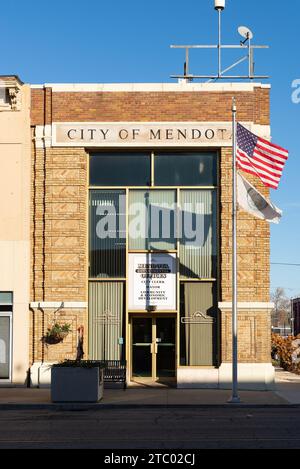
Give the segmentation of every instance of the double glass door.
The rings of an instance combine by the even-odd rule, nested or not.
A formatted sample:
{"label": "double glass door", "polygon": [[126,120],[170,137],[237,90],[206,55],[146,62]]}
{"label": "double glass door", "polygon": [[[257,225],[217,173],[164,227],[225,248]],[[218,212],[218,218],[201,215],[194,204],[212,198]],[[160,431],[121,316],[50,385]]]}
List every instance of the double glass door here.
{"label": "double glass door", "polygon": [[142,378],[154,381],[158,381],[161,379],[175,378],[175,358],[176,354],[175,329],[175,318],[158,317],[132,318],[132,376],[133,380],[137,378]]}

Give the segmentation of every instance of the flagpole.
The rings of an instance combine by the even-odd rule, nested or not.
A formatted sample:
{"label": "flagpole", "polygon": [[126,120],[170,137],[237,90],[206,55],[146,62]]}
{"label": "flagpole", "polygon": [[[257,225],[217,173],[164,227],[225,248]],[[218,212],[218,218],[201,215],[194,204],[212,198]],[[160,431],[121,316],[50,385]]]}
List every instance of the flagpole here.
{"label": "flagpole", "polygon": [[236,165],[237,143],[237,130],[236,113],[237,111],[235,98],[233,98],[232,109],[232,129],[233,133],[232,144],[232,154],[233,152],[232,161],[232,396],[229,402],[233,404],[239,404],[240,400],[238,392],[238,321],[237,298],[237,170]]}

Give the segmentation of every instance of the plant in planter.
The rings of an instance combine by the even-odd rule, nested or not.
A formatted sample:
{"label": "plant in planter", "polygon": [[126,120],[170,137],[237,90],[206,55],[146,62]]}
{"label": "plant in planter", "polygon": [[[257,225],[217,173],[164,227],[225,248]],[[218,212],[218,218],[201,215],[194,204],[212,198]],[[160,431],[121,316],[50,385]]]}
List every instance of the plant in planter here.
{"label": "plant in planter", "polygon": [[51,398],[52,402],[71,402],[75,403],[82,402],[88,403],[101,401],[103,394],[103,388],[104,384],[103,371],[104,366],[98,362],[78,360],[74,361],[67,360],[51,367]]}
{"label": "plant in planter", "polygon": [[63,341],[71,331],[71,325],[66,323],[61,325],[62,324],[55,323],[53,326],[49,327],[46,334],[43,339],[47,344],[57,344]]}

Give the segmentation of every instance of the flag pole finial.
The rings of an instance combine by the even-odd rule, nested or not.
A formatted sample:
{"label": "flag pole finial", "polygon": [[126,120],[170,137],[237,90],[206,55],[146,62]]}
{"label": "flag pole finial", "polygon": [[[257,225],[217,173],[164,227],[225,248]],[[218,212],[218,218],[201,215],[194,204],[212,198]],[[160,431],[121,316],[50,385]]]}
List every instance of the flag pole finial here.
{"label": "flag pole finial", "polygon": [[234,96],[232,99],[232,112],[236,113],[237,112],[236,99]]}

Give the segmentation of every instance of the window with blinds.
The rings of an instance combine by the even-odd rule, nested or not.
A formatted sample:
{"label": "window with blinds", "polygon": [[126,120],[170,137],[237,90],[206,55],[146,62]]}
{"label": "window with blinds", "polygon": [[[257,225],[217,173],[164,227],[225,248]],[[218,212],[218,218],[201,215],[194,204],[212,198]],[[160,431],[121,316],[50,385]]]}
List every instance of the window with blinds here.
{"label": "window with blinds", "polygon": [[89,211],[89,278],[121,278],[125,277],[126,271],[126,197],[125,191],[117,190],[90,190]]}
{"label": "window with blinds", "polygon": [[154,190],[150,191],[134,190],[129,191],[129,250],[163,250],[167,251],[176,249],[176,191],[172,190]]}
{"label": "window with blinds", "polygon": [[182,224],[180,246],[180,275],[182,279],[211,279],[216,277],[217,257],[217,208],[216,191],[210,190],[180,190],[181,222]]}

